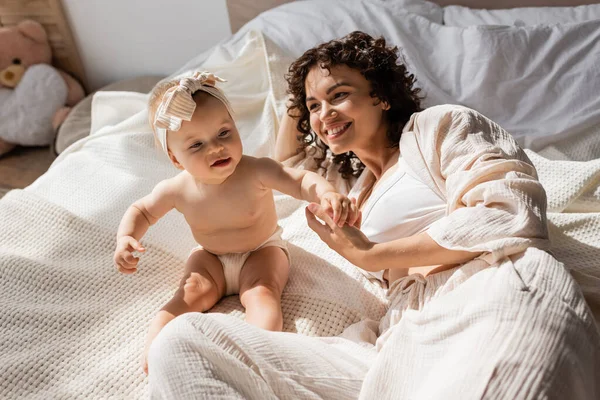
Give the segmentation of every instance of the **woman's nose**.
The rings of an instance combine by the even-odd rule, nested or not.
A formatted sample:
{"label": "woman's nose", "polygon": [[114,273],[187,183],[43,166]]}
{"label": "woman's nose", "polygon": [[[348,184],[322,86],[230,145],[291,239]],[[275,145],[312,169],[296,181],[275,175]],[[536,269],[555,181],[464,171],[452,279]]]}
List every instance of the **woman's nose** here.
{"label": "woman's nose", "polygon": [[331,110],[331,108],[327,103],[323,102],[323,105],[322,103],[321,108],[319,116],[320,120],[323,121],[327,120],[330,116]]}
{"label": "woman's nose", "polygon": [[321,111],[319,116],[321,121],[324,122],[337,116],[337,112],[329,105],[324,103],[321,107]]}

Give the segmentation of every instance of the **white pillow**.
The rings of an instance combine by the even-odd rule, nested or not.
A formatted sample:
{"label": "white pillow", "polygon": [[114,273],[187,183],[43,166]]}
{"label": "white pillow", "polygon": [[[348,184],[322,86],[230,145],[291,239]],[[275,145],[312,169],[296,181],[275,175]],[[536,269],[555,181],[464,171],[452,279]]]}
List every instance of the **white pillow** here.
{"label": "white pillow", "polygon": [[245,32],[249,30],[260,30],[287,54],[295,57],[299,56],[308,49],[324,41],[341,37],[355,30],[360,30],[376,36],[392,37],[395,30],[395,25],[403,20],[406,15],[416,15],[431,22],[442,24],[442,8],[438,5],[427,1],[417,0],[331,0],[327,1],[311,0],[291,2],[264,12],[241,28],[239,32]]}
{"label": "white pillow", "polygon": [[401,7],[406,12],[419,15],[434,23],[443,24],[443,9],[440,5],[430,1],[420,0],[371,0],[374,1],[382,1],[388,3],[394,3],[396,7]]}
{"label": "white pillow", "polygon": [[518,27],[512,26],[473,26],[466,28],[424,23],[409,18],[397,25],[398,33],[392,42],[402,47],[410,68],[424,90],[426,106],[448,103],[461,104],[479,111],[498,123],[517,138],[521,144],[533,150],[538,150],[560,139],[579,134],[600,123],[600,20],[577,23]]}
{"label": "white pillow", "polygon": [[[418,79],[417,84],[425,90],[425,106],[447,103],[461,104],[477,110],[498,123],[519,139],[522,144],[536,150],[560,139],[573,135],[600,123],[600,69],[597,61],[600,56],[600,21],[591,21],[578,24],[541,25],[525,27],[503,26],[475,26],[464,28],[441,25],[414,13],[407,13],[398,1],[316,1],[306,0],[292,3],[267,11],[248,23],[227,42],[240,41],[247,30],[252,28],[263,32],[268,41],[272,41],[283,52],[277,58],[289,60],[299,56],[307,49],[322,42],[340,37],[354,30],[362,30],[372,35],[383,35],[389,44],[401,47],[409,69]],[[282,98],[285,84],[281,71],[274,78],[273,91]],[[207,53],[199,55],[187,66],[199,66]]]}
{"label": "white pillow", "polygon": [[[260,31],[282,51],[282,56],[295,59],[309,49],[323,42],[342,37],[353,31],[360,30],[377,37],[382,36],[389,40],[395,36],[396,25],[410,15],[428,23],[442,24],[442,7],[432,2],[421,0],[307,0],[288,3],[263,12],[240,28],[234,35],[223,40],[220,44],[240,42],[249,31]],[[198,55],[186,63],[178,72],[186,71],[207,59],[214,49],[211,48]]]}
{"label": "white pillow", "polygon": [[530,7],[494,10],[474,9],[461,6],[446,6],[443,11],[444,15],[443,19],[445,25],[463,27],[478,25],[532,25],[582,22],[591,20],[600,19],[600,4],[592,4],[573,7]]}

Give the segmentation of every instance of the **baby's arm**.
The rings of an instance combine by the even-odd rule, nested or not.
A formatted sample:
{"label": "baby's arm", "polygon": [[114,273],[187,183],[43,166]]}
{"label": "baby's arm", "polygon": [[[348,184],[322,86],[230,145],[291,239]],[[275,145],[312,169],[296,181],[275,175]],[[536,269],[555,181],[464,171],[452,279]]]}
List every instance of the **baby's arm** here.
{"label": "baby's arm", "polygon": [[353,226],[359,218],[359,213],[357,209],[355,201],[349,199],[345,196],[338,193],[330,182],[321,176],[311,171],[285,167],[280,163],[269,158],[256,159],[257,173],[260,180],[267,187],[306,201],[319,203],[328,211],[332,214],[333,220],[341,226],[345,223]]}
{"label": "baby's arm", "polygon": [[150,226],[154,224],[169,211],[175,207],[174,184],[173,180],[166,180],[161,182],[153,189],[152,193],[133,203],[126,211],[119,225],[117,236],[117,245],[114,256],[114,262],[117,269],[121,272],[127,274],[131,274],[137,271],[136,267],[139,259],[133,256],[133,251],[143,252],[145,250],[139,242]]}

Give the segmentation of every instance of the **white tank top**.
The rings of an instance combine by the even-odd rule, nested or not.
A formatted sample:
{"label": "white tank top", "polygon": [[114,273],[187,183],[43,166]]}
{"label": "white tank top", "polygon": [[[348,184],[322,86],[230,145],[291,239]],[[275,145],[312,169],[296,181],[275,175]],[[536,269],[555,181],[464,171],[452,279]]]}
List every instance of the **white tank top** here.
{"label": "white tank top", "polygon": [[[386,242],[413,235],[424,231],[434,222],[445,215],[446,205],[445,201],[418,179],[410,169],[402,157],[399,158],[396,170],[376,187],[366,201],[362,208],[362,220],[361,231],[373,242],[377,243]],[[383,281],[384,270],[370,274]]]}

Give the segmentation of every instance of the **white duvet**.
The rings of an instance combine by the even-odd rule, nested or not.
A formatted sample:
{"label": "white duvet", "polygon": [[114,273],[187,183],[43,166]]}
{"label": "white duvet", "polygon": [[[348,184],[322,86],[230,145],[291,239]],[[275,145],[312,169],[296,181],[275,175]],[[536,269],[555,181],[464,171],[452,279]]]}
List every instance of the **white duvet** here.
{"label": "white duvet", "polygon": [[[195,245],[183,218],[173,211],[150,229],[144,240],[147,250],[135,276],[122,276],[111,266],[117,225],[129,203],[149,192],[158,181],[177,173],[163,154],[155,148],[145,110],[146,95],[115,92],[96,95],[93,104],[92,135],[70,147],[59,157],[47,173],[25,190],[8,193],[0,202],[0,397],[139,398],[145,394],[146,380],[138,365],[146,329],[154,313],[171,295],[180,278],[188,251]],[[517,27],[500,30],[444,28],[419,15],[408,14],[392,2],[322,2],[304,1],[262,15],[229,40],[188,63],[180,72],[196,68],[209,69],[229,80],[224,86],[237,115],[246,153],[261,156],[271,154],[286,92],[282,77],[291,58],[299,54],[300,48],[359,29],[384,36],[405,48],[404,53],[429,98],[428,104],[461,103],[484,113],[529,143],[543,149],[538,153],[528,152],[548,193],[550,230],[556,256],[572,269],[598,319],[600,315],[600,177],[600,157],[598,85],[599,22],[565,26],[558,29],[524,31]],[[283,298],[284,330],[309,335],[338,335],[346,327],[365,318],[379,319],[385,311],[384,290],[364,278],[353,266],[327,248],[306,225],[302,202],[277,194],[276,205],[294,263]],[[213,311],[243,316],[239,300],[234,296],[224,299]],[[339,24],[318,25],[324,12],[335,16]],[[509,51],[517,46],[528,51]],[[265,37],[252,28],[262,28]]]}

